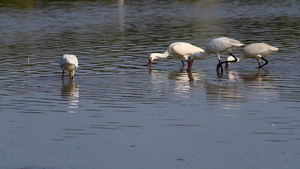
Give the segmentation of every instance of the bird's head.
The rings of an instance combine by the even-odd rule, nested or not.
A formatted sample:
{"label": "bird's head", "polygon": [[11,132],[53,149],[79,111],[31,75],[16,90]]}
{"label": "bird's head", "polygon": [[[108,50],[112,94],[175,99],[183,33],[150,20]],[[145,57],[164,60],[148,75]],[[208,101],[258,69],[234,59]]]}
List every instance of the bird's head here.
{"label": "bird's head", "polygon": [[234,62],[239,62],[239,58],[237,58],[237,61],[236,60],[233,56],[228,56],[226,61],[227,61],[225,65],[225,69],[228,69],[229,67],[230,62]]}
{"label": "bird's head", "polygon": [[151,55],[150,53],[148,64],[148,68],[151,69],[152,62],[157,58],[158,54],[156,53],[152,53]]}

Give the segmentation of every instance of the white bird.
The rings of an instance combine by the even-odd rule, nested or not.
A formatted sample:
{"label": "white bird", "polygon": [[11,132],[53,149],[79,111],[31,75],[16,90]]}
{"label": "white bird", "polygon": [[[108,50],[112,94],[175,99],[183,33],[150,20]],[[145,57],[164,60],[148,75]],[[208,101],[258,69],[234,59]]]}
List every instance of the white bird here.
{"label": "white bird", "polygon": [[62,70],[62,79],[64,76],[64,72],[65,70],[69,71],[69,74],[70,78],[73,78],[75,73],[75,71],[78,67],[78,60],[76,56],[74,55],[66,54],[62,56],[60,60],[60,66]]}
{"label": "white bird", "polygon": [[163,53],[154,53],[150,54],[148,65],[148,68],[151,69],[151,65],[154,59],[166,58],[171,55],[172,55],[181,59],[183,66],[184,64],[183,60],[186,60],[187,62],[189,55],[191,55],[193,53],[203,53],[204,51],[202,48],[195,46],[189,43],[183,42],[176,42],[171,44],[170,44],[166,51]]}
{"label": "white bird", "polygon": [[[220,64],[221,60],[220,55],[223,54],[229,54],[234,57],[235,57],[232,53],[231,55],[232,50],[233,50],[244,45],[244,44],[237,40],[226,37],[219,37],[211,40],[207,43],[205,48],[205,52],[200,54],[198,53],[191,54],[188,60],[189,61],[189,65],[188,70],[192,70],[191,69],[194,59],[203,59],[207,58],[210,54],[216,54],[216,55],[218,58]],[[218,68],[219,64],[217,67]]]}
{"label": "white bird", "polygon": [[[266,57],[270,55],[274,52],[278,51],[278,48],[275,47],[267,44],[265,43],[253,43],[248,45],[243,49],[242,56],[241,58],[237,58],[237,61],[235,62],[239,62],[245,59],[249,59],[248,58],[252,59],[256,59],[259,65],[258,69],[268,64],[268,60],[266,60]],[[230,62],[231,62],[236,59],[231,56],[230,55],[227,59],[226,66],[224,66],[228,69]],[[265,62],[262,66],[261,63],[261,59],[265,61]]]}

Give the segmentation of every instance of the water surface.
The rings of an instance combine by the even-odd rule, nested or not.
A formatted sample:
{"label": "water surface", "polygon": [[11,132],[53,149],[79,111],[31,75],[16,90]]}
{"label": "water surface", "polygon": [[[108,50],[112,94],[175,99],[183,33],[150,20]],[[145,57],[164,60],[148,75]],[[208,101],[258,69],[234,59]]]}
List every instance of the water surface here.
{"label": "water surface", "polygon": [[[0,1],[0,101],[0,133],[1,137],[0,150],[0,167],[6,169],[81,168],[150,168],[190,168],[194,169],[203,168],[239,168],[252,169],[256,168],[275,169],[287,168],[294,169],[298,168],[300,155],[300,121],[299,117],[300,109],[300,73],[299,66],[300,4],[296,1],[270,1],[266,2],[254,1],[124,1],[57,1],[53,0],[37,1],[28,0],[23,2]],[[237,39],[245,43],[264,42],[279,48],[279,52],[274,53],[268,59],[270,63],[261,69],[257,69],[258,63],[251,59],[231,66],[220,78],[215,71],[217,59],[214,55],[205,60],[195,61],[192,72],[188,73],[179,60],[172,57],[154,61],[151,73],[147,68],[147,62],[150,52],[164,52],[170,43],[178,41],[189,42],[203,48],[208,40],[219,36],[226,36]],[[66,78],[61,81],[61,71],[59,67],[59,59],[64,53],[76,54],[79,60],[79,67],[73,80]],[[241,49],[234,51],[235,55],[240,55]]]}

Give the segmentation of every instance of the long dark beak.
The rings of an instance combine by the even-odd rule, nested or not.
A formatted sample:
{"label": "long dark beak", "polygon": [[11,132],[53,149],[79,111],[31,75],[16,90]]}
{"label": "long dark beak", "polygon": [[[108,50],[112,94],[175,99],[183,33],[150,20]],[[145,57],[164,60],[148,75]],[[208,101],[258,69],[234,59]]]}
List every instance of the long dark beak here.
{"label": "long dark beak", "polygon": [[152,61],[153,60],[149,59],[148,64],[148,69],[151,70]]}

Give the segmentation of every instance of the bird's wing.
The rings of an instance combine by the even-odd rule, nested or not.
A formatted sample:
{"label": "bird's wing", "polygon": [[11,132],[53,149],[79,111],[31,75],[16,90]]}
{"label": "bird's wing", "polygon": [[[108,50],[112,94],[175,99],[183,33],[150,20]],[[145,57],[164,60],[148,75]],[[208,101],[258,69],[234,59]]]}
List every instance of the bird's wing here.
{"label": "bird's wing", "polygon": [[270,45],[266,44],[269,51],[270,51],[274,52],[280,50],[278,48]]}
{"label": "bird's wing", "polygon": [[244,48],[244,51],[248,53],[248,54],[255,55],[266,55],[266,56],[270,54],[275,51],[279,51],[277,50],[279,49],[273,46],[271,46],[265,43],[254,43],[252,44],[251,44]]}
{"label": "bird's wing", "polygon": [[206,51],[208,52],[215,53],[219,53],[227,50],[231,48],[232,46],[229,40],[229,38],[225,37],[219,37],[221,38],[216,38],[209,41],[206,45]]}
{"label": "bird's wing", "polygon": [[201,48],[188,43],[177,43],[177,44],[173,46],[173,52],[177,54],[182,56],[194,53],[200,53],[205,51]]}
{"label": "bird's wing", "polygon": [[60,59],[60,67],[61,67],[66,63],[66,59],[64,54]]}
{"label": "bird's wing", "polygon": [[228,41],[229,45],[230,43],[232,47],[240,47],[244,45],[244,44],[237,40],[231,38],[223,37],[227,40],[225,41]]}

